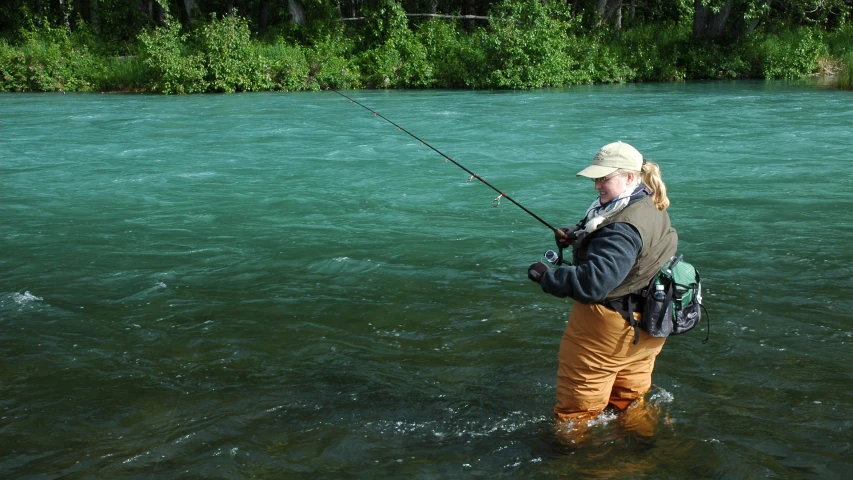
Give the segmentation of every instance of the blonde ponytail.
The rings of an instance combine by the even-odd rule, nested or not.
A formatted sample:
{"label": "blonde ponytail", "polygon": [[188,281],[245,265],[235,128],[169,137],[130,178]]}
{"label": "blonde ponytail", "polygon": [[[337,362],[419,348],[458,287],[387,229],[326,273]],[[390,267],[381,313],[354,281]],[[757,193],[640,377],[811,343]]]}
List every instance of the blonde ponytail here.
{"label": "blonde ponytail", "polygon": [[661,176],[660,168],[656,163],[645,160],[640,173],[641,179],[643,183],[652,193],[653,201],[657,209],[663,211],[670,205],[670,201],[667,196],[666,188]]}

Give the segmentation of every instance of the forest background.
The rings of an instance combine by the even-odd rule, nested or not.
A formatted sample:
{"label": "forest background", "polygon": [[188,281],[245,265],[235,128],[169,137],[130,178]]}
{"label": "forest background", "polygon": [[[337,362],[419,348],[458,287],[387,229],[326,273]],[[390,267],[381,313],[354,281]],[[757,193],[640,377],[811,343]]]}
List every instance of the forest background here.
{"label": "forest background", "polygon": [[120,91],[178,93],[317,90],[327,88],[425,88],[522,89],[596,83],[761,78],[791,79],[814,74],[832,75],[841,88],[853,88],[853,0],[283,0],[4,0],[0,9],[0,91]]}

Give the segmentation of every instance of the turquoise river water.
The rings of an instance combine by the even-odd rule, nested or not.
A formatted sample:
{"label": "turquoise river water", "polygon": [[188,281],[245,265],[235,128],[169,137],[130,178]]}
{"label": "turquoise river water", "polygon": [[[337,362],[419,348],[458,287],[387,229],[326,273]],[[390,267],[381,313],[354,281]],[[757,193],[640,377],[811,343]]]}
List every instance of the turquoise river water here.
{"label": "turquoise river water", "polygon": [[361,91],[348,93],[445,152],[555,226],[576,222],[596,195],[589,181],[574,176],[606,142],[626,140],[661,165],[672,202],[670,212],[684,254],[701,271],[711,323],[711,340],[703,346],[704,328],[669,339],[657,363],[649,402],[663,410],[653,443],[639,442],[606,417],[585,444],[571,449],[556,436],[551,422],[558,344],[573,303],[546,295],[526,278],[526,268],[554,243],[552,232],[506,200],[493,209],[495,193],[397,129],[332,92],[167,97],[134,95],[0,95],[0,478],[300,478],[311,479],[602,478],[845,479],[853,469],[853,250],[853,95],[811,84],[736,82],[582,87],[531,92]]}

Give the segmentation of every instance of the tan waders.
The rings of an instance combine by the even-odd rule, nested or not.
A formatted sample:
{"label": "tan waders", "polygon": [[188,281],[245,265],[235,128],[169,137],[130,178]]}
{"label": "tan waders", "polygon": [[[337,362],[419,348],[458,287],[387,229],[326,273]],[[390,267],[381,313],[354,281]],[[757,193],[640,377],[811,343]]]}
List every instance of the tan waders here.
{"label": "tan waders", "polygon": [[554,408],[554,417],[562,422],[572,422],[570,440],[577,443],[584,435],[590,421],[610,405],[623,412],[637,400],[641,400],[619,418],[625,428],[644,436],[651,436],[653,427],[646,415],[642,397],[650,388],[655,359],[663,346],[666,338],[654,338],[641,331],[639,342],[633,345],[634,330],[619,313],[598,304],[585,304],[576,301],[560,344],[557,389],[557,402]]}

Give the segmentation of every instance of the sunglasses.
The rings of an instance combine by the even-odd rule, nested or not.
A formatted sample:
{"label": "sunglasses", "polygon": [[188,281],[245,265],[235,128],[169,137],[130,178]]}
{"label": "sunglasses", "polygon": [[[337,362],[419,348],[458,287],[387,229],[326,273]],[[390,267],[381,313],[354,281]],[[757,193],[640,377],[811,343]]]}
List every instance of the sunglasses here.
{"label": "sunglasses", "polygon": [[593,179],[594,183],[602,183],[607,181],[613,178],[622,175],[619,173],[613,173],[615,174],[611,174],[604,177],[595,178]]}

